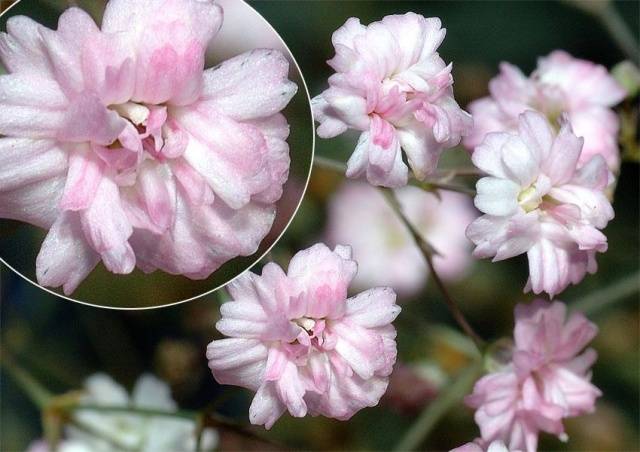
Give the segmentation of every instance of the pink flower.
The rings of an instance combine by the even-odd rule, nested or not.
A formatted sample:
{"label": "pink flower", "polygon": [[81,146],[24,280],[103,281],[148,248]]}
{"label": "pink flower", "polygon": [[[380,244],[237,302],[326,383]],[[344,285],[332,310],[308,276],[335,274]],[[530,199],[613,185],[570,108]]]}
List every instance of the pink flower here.
{"label": "pink flower", "polygon": [[470,442],[451,450],[450,452],[521,452],[514,449],[510,450],[502,441],[497,440],[490,443],[488,447],[484,447],[483,442],[481,441]]}
{"label": "pink flower", "polygon": [[562,420],[594,411],[596,398],[601,395],[600,391],[590,383],[589,369],[597,357],[593,349],[582,351],[597,333],[597,327],[586,319],[582,314],[574,313],[566,319],[566,306],[560,302],[551,303],[538,299],[528,306],[518,305],[515,310],[516,324],[514,334],[513,362],[503,369],[485,376],[476,383],[473,393],[466,399],[467,404],[476,409],[475,419],[480,428],[483,442],[502,440],[512,449],[523,449],[532,452],[537,449],[538,434],[542,431],[551,433],[566,441]]}
{"label": "pink flower", "polygon": [[0,139],[0,216],[24,221],[49,230],[35,264],[39,284],[55,287],[62,285],[66,294],[70,294],[100,261],[113,273],[130,273],[136,265],[147,273],[157,269],[194,278],[205,278],[231,257],[253,254],[273,223],[275,206],[288,175],[288,124],[280,112],[296,92],[296,85],[287,80],[288,62],[275,50],[257,50],[240,55],[203,72],[205,49],[222,24],[222,9],[209,0],[110,0],[100,30],[83,10],[70,8],[60,18],[57,31],[50,30],[24,17],[12,17],[7,24],[8,34],[0,34],[0,57],[10,73],[0,77],[0,134],[6,136]]}
{"label": "pink flower", "polygon": [[468,106],[475,119],[473,131],[464,140],[465,147],[472,149],[481,144],[487,133],[498,131],[515,131],[518,126],[518,116],[525,111],[532,109],[543,113],[553,125],[561,114],[566,114],[574,129],[577,136],[584,138],[584,147],[579,162],[579,166],[585,164],[595,155],[599,154],[604,157],[612,171],[617,171],[620,161],[617,137],[619,126],[618,116],[610,109],[626,97],[625,90],[609,74],[604,67],[585,60],[577,59],[563,51],[554,51],[549,56],[539,59],[537,68],[528,79],[518,68],[507,63],[502,63],[500,67],[501,73],[489,83],[490,96],[473,102]]}
{"label": "pink flower", "polygon": [[[428,266],[407,229],[398,218],[378,190],[365,183],[357,182],[347,182],[340,188],[331,201],[329,208],[327,235],[330,244],[348,243],[352,246],[355,259],[359,262],[359,270],[354,280],[354,286],[361,289],[378,284],[392,287],[400,296],[411,296],[423,289],[428,279]],[[477,216],[469,199],[461,194],[443,191],[436,194],[426,192],[416,187],[406,186],[395,191],[405,213],[414,226],[439,252],[434,263],[440,275],[447,280],[456,280],[464,274],[471,264],[470,245],[465,235],[465,227]]]}
{"label": "pink flower", "polygon": [[365,174],[371,184],[392,187],[407,185],[408,169],[404,163],[401,149],[405,151],[410,166],[418,179],[423,179],[435,169],[440,155],[443,151],[457,145],[472,125],[471,117],[458,106],[453,97],[451,65],[447,66],[436,51],[446,34],[438,18],[425,18],[413,12],[402,15],[392,15],[366,26],[361,25],[358,18],[351,18],[333,34],[332,41],[337,55],[327,63],[337,72],[328,79],[330,87],[311,101],[315,118],[321,124],[316,131],[321,138],[335,137],[350,128],[362,131],[356,148],[348,163],[347,176],[356,178]]}
{"label": "pink flower", "polygon": [[475,206],[485,214],[469,225],[467,235],[476,245],[474,256],[481,258],[492,257],[495,262],[527,252],[530,275],[526,289],[538,294],[544,291],[552,296],[562,291],[570,284],[576,284],[588,273],[596,272],[595,253],[607,251],[607,238],[601,231],[614,216],[612,207],[604,192],[611,175],[602,156],[597,155],[578,169],[577,164],[580,157],[583,139],[575,136],[569,123],[563,121],[557,135],[544,116],[538,112],[528,111],[519,116],[518,133],[502,132],[490,133],[472,155],[473,163],[490,176],[478,180]]}
{"label": "pink flower", "polygon": [[225,303],[221,308],[222,319],[215,325],[219,331],[230,338],[215,340],[208,345],[207,356],[213,375],[219,383],[237,385],[256,391],[249,413],[251,423],[270,427],[287,409],[292,416],[319,415],[345,420],[364,407],[375,406],[387,388],[388,378],[396,359],[395,329],[391,323],[401,310],[395,303],[395,294],[390,288],[374,288],[347,299],[347,289],[357,270],[348,247],[337,246],[333,252],[323,244],[317,244],[293,256],[286,275],[278,265],[270,263],[264,267],[261,276],[248,272],[242,275],[228,286],[233,301]]}

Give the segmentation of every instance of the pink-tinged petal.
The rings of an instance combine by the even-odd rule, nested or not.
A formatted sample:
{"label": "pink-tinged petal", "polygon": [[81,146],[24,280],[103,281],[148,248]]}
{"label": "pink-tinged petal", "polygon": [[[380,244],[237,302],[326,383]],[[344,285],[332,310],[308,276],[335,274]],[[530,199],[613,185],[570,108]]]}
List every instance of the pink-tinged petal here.
{"label": "pink-tinged petal", "polygon": [[65,184],[65,178],[62,176],[51,176],[53,177],[15,188],[9,191],[0,191],[0,217],[10,219],[26,222],[46,229],[50,228],[59,215],[58,203]]}
{"label": "pink-tinged petal", "polygon": [[343,133],[348,129],[348,125],[340,119],[336,118],[331,115],[331,106],[322,95],[314,97],[311,101],[311,104],[313,115],[316,121],[320,123],[316,131],[319,137],[324,138],[332,138]]}
{"label": "pink-tinged petal", "polygon": [[484,97],[470,103],[467,108],[473,117],[473,128],[470,133],[465,136],[463,140],[463,144],[468,150],[472,151],[481,144],[488,133],[495,132],[501,132],[505,131],[509,128],[507,123],[510,122],[509,118],[500,110],[496,102],[491,97]]}
{"label": "pink-tinged petal", "polygon": [[331,329],[339,336],[335,348],[336,352],[345,360],[357,375],[364,379],[368,379],[374,376],[377,370],[385,366],[385,361],[383,344],[381,336],[365,328],[349,323],[338,322]]}
{"label": "pink-tinged petal", "polygon": [[508,133],[490,133],[485,136],[483,141],[474,151],[471,158],[474,165],[480,169],[493,177],[506,179],[508,177],[502,159],[502,149],[506,142],[513,136]]}
{"label": "pink-tinged petal", "polygon": [[302,380],[298,374],[297,366],[292,361],[287,361],[280,377],[275,384],[277,393],[279,398],[284,404],[291,415],[295,417],[304,417],[307,413],[307,406],[304,400],[305,390]]}
{"label": "pink-tinged petal", "polygon": [[367,180],[374,185],[392,187],[398,187],[406,185],[408,178],[408,171],[406,166],[402,160],[402,153],[397,139],[395,138],[387,150],[374,143],[369,132],[364,132],[361,136],[354,152],[347,164],[346,176],[352,178],[357,178],[366,173]]}
{"label": "pink-tinged petal", "polygon": [[138,181],[140,193],[145,205],[149,217],[156,226],[163,232],[169,228],[174,221],[175,207],[175,186],[168,167],[166,166],[156,165],[146,162],[141,165],[138,170]]}
{"label": "pink-tinged petal", "polygon": [[[321,95],[327,105],[323,110],[323,114],[327,117],[339,120],[346,124],[351,128],[364,131],[368,129],[370,120],[368,114],[367,101],[360,93],[342,88],[333,87],[324,91]],[[314,109],[314,115],[319,116],[317,119],[321,120],[322,115],[318,115],[317,109]]]}
{"label": "pink-tinged petal", "polygon": [[601,191],[605,189],[608,185],[610,176],[610,172],[602,156],[593,156],[579,169],[574,174],[574,178],[572,183],[585,187]]}
{"label": "pink-tinged petal", "polygon": [[206,356],[209,362],[209,367],[217,381],[221,384],[232,384],[253,390],[257,390],[260,386],[265,369],[265,364],[268,352],[267,348],[259,340],[236,338],[213,340],[207,347]]}
{"label": "pink-tinged petal", "polygon": [[519,211],[519,207],[517,198],[521,189],[520,185],[508,179],[500,179],[492,177],[486,177],[479,180],[476,185],[477,195],[474,200],[475,206],[481,211],[489,215],[502,216],[512,215]]}
{"label": "pink-tinged petal", "polygon": [[539,162],[545,162],[549,156],[554,142],[555,136],[547,118],[543,115],[535,111],[529,110],[518,117],[518,128],[519,136],[529,150],[535,153]]}
{"label": "pink-tinged petal", "polygon": [[419,123],[413,122],[410,124],[397,129],[397,134],[402,148],[405,152],[410,166],[416,178],[420,180],[423,180],[436,169],[441,154],[444,149],[442,145],[436,142],[432,135]]}
{"label": "pink-tinged petal", "polygon": [[504,143],[501,148],[502,160],[505,172],[508,178],[516,182],[522,187],[527,187],[537,180],[540,170],[539,166],[540,164],[536,154],[531,151],[519,137],[515,136],[511,136]]}
{"label": "pink-tinged petal", "polygon": [[24,16],[16,16],[8,18],[6,26],[8,33],[0,33],[0,59],[7,70],[13,73],[35,73],[51,75],[51,68],[49,62],[43,51],[40,33],[41,25],[29,18]]}
{"label": "pink-tinged petal", "polygon": [[131,0],[116,0],[108,3],[103,19],[102,30],[108,33],[126,33],[131,43],[136,49],[136,84],[133,100],[152,103],[161,103],[168,102],[174,105],[188,105],[197,99],[202,90],[202,72],[204,64],[204,54],[209,42],[219,29],[222,22],[222,8],[212,1],[168,0],[139,2]]}
{"label": "pink-tinged petal", "polygon": [[550,178],[553,185],[561,185],[567,183],[573,178],[584,140],[576,136],[573,131],[569,122],[567,121],[562,126],[558,134],[553,143],[549,157],[544,161],[543,166],[546,175]]}
{"label": "pink-tinged petal", "polygon": [[286,106],[297,91],[297,85],[287,79],[289,64],[285,57],[278,50],[257,49],[237,56],[226,61],[216,68],[205,71],[202,99],[210,100],[222,113],[236,120],[243,120],[266,117],[281,111]]}
{"label": "pink-tinged petal", "polygon": [[249,418],[251,423],[255,425],[264,425],[266,429],[270,429],[285,411],[286,407],[282,401],[280,401],[274,382],[266,382],[261,385],[257,391],[252,401],[249,411]]}
{"label": "pink-tinged petal", "polygon": [[56,142],[48,140],[34,140],[23,138],[0,138],[0,191],[5,192],[17,189],[30,184],[63,174],[67,164],[67,153],[58,146]]}
{"label": "pink-tinged petal", "polygon": [[133,231],[130,223],[122,207],[117,187],[108,177],[104,177],[101,182],[95,195],[94,201],[90,207],[80,213],[82,226],[85,236],[91,247],[100,254],[106,267],[112,272],[124,274],[130,273],[135,266],[136,258],[128,240]]}
{"label": "pink-tinged petal", "polygon": [[500,74],[489,82],[489,88],[491,95],[497,102],[501,110],[512,116],[516,116],[524,111],[528,106],[528,101],[535,91],[533,83],[525,77],[523,73],[516,67],[508,63],[500,63]]}
{"label": "pink-tinged petal", "polygon": [[64,293],[67,295],[71,294],[93,269],[100,260],[100,255],[89,246],[84,237],[78,214],[73,212],[65,212],[60,215],[47,234],[36,260],[36,276],[39,284],[51,287],[63,286]]}
{"label": "pink-tinged petal", "polygon": [[198,108],[184,109],[177,113],[176,118],[182,128],[191,135],[183,157],[205,178],[216,194],[234,209],[240,208],[249,202],[252,194],[257,193],[267,188],[271,181],[264,163],[268,151],[264,137],[256,127],[234,121],[221,114],[210,105],[201,104]]}
{"label": "pink-tinged petal", "polygon": [[107,109],[94,94],[84,93],[73,100],[65,114],[64,122],[57,134],[57,138],[62,141],[68,141],[77,142],[90,141],[100,145],[108,145],[114,142],[125,128],[126,122],[115,112]]}
{"label": "pink-tinged petal", "polygon": [[607,164],[612,171],[617,171],[619,167],[621,158],[620,151],[618,144],[618,135],[620,124],[619,116],[613,111],[609,109],[597,106],[594,106],[573,112],[569,116],[570,122],[576,136],[584,138],[584,143],[579,161],[579,166],[586,164],[591,158],[597,155],[601,155],[606,160]]}
{"label": "pink-tinged petal", "polygon": [[570,266],[568,253],[564,250],[555,246],[548,240],[543,239],[538,243],[531,247],[527,254],[529,263],[529,270],[530,274],[529,283],[532,290],[536,295],[544,291],[552,297],[561,292],[567,287],[570,282],[569,271]]}
{"label": "pink-tinged petal", "polygon": [[215,198],[212,190],[203,177],[191,166],[183,159],[177,159],[171,162],[171,169],[181,188],[185,193],[191,204],[198,206],[205,204],[211,204]]}
{"label": "pink-tinged petal", "polygon": [[396,294],[389,288],[376,288],[365,291],[346,301],[346,307],[345,316],[349,321],[366,328],[373,328],[383,326],[389,324],[397,317],[401,310],[396,304]]}
{"label": "pink-tinged petal", "polygon": [[76,211],[86,209],[92,204],[99,186],[104,176],[104,167],[100,159],[95,156],[90,147],[86,146],[78,146],[69,156],[69,167],[64,192],[60,204],[60,209]]}

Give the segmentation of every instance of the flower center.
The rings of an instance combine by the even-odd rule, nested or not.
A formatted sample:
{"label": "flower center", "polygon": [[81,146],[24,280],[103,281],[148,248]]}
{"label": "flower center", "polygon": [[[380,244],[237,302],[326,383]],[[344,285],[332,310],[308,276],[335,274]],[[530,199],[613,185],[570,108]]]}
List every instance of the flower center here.
{"label": "flower center", "polygon": [[313,319],[306,317],[301,317],[303,318],[296,319],[292,321],[309,333],[312,331],[316,323],[317,322]]}
{"label": "flower center", "polygon": [[542,201],[542,198],[538,192],[534,183],[528,187],[520,192],[517,198],[519,204],[527,213],[532,211],[538,208]]}

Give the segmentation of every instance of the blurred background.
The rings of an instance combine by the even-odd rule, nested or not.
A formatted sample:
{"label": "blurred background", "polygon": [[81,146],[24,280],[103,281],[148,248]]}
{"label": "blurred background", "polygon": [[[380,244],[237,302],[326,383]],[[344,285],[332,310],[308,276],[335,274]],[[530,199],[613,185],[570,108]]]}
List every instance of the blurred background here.
{"label": "blurred background", "polygon": [[[130,388],[139,374],[150,370],[171,384],[174,397],[183,408],[199,409],[216,402],[220,413],[248,424],[248,407],[253,394],[240,388],[217,386],[207,369],[204,351],[207,343],[218,335],[213,326],[218,317],[218,305],[227,295],[219,292],[182,305],[142,312],[116,312],[82,306],[54,297],[34,287],[4,267],[1,294],[2,345],[24,367],[51,390],[59,393],[80,387],[86,375],[103,370]],[[330,34],[349,17],[356,16],[365,24],[389,14],[410,11],[441,18],[448,31],[440,52],[446,62],[454,61],[455,96],[462,106],[487,93],[487,82],[496,72],[499,61],[509,61],[528,73],[535,67],[536,59],[557,48],[610,67],[624,58],[600,23],[585,11],[561,2],[403,2],[257,1],[251,3],[281,35],[299,63],[312,95],[321,93],[332,70],[324,62],[333,56]],[[639,164],[623,163],[614,202],[616,217],[608,226],[609,252],[598,256],[599,272],[561,294],[561,300],[587,308],[589,317],[600,327],[600,333],[592,344],[600,356],[593,369],[593,383],[603,391],[594,414],[567,421],[568,444],[542,434],[540,450],[622,451],[639,450],[640,317],[637,292],[620,297],[615,293],[619,280],[630,281],[637,289],[639,262]],[[444,307],[438,289],[428,280],[424,289],[402,299],[403,312],[397,319],[399,359],[388,390],[378,407],[363,410],[346,423],[320,418],[293,419],[285,415],[264,436],[296,450],[390,450],[470,360],[468,341],[460,335]],[[469,265],[465,278],[447,283],[452,294],[479,333],[489,341],[512,334],[514,304],[533,300],[533,295],[521,293],[528,272],[524,256],[497,264],[482,260]],[[342,177],[330,171],[316,169],[298,214],[269,257],[283,265],[298,250],[326,238],[330,202],[343,183]],[[38,411],[13,380],[2,374],[0,450],[22,450],[31,439],[42,435]],[[421,444],[421,450],[448,450],[478,436],[471,411],[459,403],[442,418]],[[356,134],[346,134],[331,140],[317,140],[316,154],[345,162],[355,145]],[[221,431],[221,448],[229,450],[270,450],[278,447],[249,439],[230,431]],[[636,36],[638,31],[639,4],[635,1],[613,3]],[[467,153],[460,149],[447,153],[443,166],[468,165]],[[23,0],[24,7],[33,5],[31,12],[42,14],[44,6]],[[132,292],[130,296],[155,297],[158,287],[146,293]],[[49,17],[55,17],[58,3],[45,7]],[[161,290],[173,290],[174,281]]]}
{"label": "blurred background", "polygon": [[[289,78],[298,85],[298,91],[284,111],[290,126],[289,142],[291,159],[290,176],[285,186],[283,195],[277,204],[277,216],[271,231],[263,240],[259,249],[253,256],[233,258],[204,280],[195,280],[158,271],[147,275],[137,268],[131,274],[116,276],[105,269],[101,262],[70,296],[74,299],[97,305],[113,307],[138,307],[161,306],[200,295],[224,284],[253,264],[265,253],[285,229],[300,201],[310,172],[313,144],[313,129],[309,100],[301,74],[286,47],[273,29],[251,7],[239,0],[220,0],[226,14],[223,25],[213,45],[209,46],[205,67],[212,67],[226,59],[255,48],[273,48],[281,50],[290,60]],[[35,260],[47,232],[36,227],[16,221],[0,219],[0,256],[12,267],[31,280],[35,281]],[[15,15],[25,15],[55,30],[59,14],[71,4],[65,0],[24,0],[19,2],[0,18],[0,30],[5,31],[8,18]],[[73,3],[88,11],[99,24],[105,2],[98,0],[83,0]],[[62,289],[52,289],[61,295]],[[247,27],[252,31],[246,34]]]}

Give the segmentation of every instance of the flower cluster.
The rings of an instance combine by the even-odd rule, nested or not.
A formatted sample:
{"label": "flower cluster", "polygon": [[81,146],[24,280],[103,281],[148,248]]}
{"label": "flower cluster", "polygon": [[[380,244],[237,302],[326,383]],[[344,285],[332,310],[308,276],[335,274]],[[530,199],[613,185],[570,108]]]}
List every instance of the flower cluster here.
{"label": "flower cluster", "polygon": [[585,60],[575,58],[563,51],[558,50],[545,57],[539,59],[537,68],[528,79],[517,67],[503,62],[500,67],[500,74],[489,83],[490,96],[471,102],[469,108],[475,119],[472,133],[465,137],[464,144],[472,150],[481,144],[485,136],[492,131],[517,131],[519,115],[528,110],[535,110],[545,115],[551,124],[555,124],[558,118],[563,114],[567,116],[573,127],[576,135],[584,138],[584,147],[578,163],[579,167],[589,162],[594,155],[602,155],[613,172],[619,168],[620,159],[617,138],[620,121],[611,108],[625,98],[626,92],[607,71],[604,67]]}
{"label": "flower cluster", "polygon": [[72,7],[61,15],[56,32],[23,17],[11,17],[7,24],[7,33],[0,34],[0,57],[9,73],[0,77],[0,166],[0,217],[24,221],[49,230],[36,261],[37,281],[44,286],[61,287],[69,295],[101,260],[112,273],[129,274],[136,265],[147,273],[157,269],[194,278],[205,278],[230,258],[254,253],[274,221],[275,201],[280,198],[289,167],[287,138],[289,130],[281,111],[296,92],[297,86],[288,80],[288,62],[279,52],[266,49],[247,52],[204,72],[205,50],[223,22],[222,8],[209,0],[163,0],[159,1],[111,0],[107,5],[100,29],[84,11]]}
{"label": "flower cluster", "polygon": [[[399,295],[407,297],[417,294],[427,282],[428,266],[409,232],[378,190],[363,182],[346,182],[334,195],[329,206],[327,239],[330,244],[347,243],[352,247],[354,255],[359,264],[358,272],[354,280],[354,287],[363,288],[379,284],[392,287]],[[463,276],[471,265],[470,244],[465,235],[465,228],[476,216],[472,204],[466,195],[452,192],[430,193],[413,186],[408,186],[394,190],[405,214],[414,227],[439,253],[434,258],[434,264],[439,275],[445,280],[456,280]]]}
{"label": "flower cluster", "polygon": [[206,349],[209,365],[217,382],[241,386],[256,391],[249,413],[250,422],[270,428],[285,411],[296,417],[319,415],[345,420],[364,407],[376,405],[387,388],[388,378],[396,359],[395,329],[391,323],[401,310],[395,303],[396,295],[390,288],[374,288],[347,299],[347,289],[357,270],[349,247],[337,246],[333,252],[322,243],[299,252],[292,258],[286,274],[276,263],[268,263],[260,276],[247,271],[227,287],[234,300],[221,305],[222,318],[216,325],[218,330],[229,338],[214,340]]}
{"label": "flower cluster", "polygon": [[357,18],[351,18],[333,34],[332,41],[337,55],[327,63],[337,72],[328,79],[330,87],[312,101],[314,117],[321,124],[316,131],[321,138],[335,137],[350,128],[362,131],[355,150],[348,163],[347,176],[356,178],[364,174],[371,184],[392,187],[407,185],[408,169],[403,160],[402,149],[406,153],[409,164],[417,179],[423,179],[435,169],[440,155],[443,151],[457,145],[472,126],[471,117],[459,107],[453,96],[451,66],[446,64],[436,51],[446,35],[439,18],[425,18],[413,12],[402,15],[391,15],[364,27]]}
{"label": "flower cluster", "polygon": [[595,401],[602,393],[590,383],[590,368],[596,359],[596,352],[592,349],[583,350],[597,333],[597,327],[580,313],[571,313],[567,319],[566,305],[558,301],[551,303],[539,299],[528,305],[518,305],[515,310],[514,343],[511,362],[501,370],[482,377],[476,384],[472,394],[466,398],[467,404],[476,409],[475,419],[480,428],[483,442],[488,443],[497,440],[505,441],[510,450],[520,449],[529,452],[536,452],[539,432],[549,432],[566,441],[562,419],[592,412],[595,407]]}
{"label": "flower cluster", "polygon": [[[197,427],[195,421],[177,417],[159,416],[122,412],[107,413],[99,410],[100,407],[145,409],[172,412],[178,409],[171,396],[170,388],[166,383],[151,375],[146,374],[139,377],[130,396],[127,391],[110,377],[104,374],[95,374],[87,378],[80,405],[89,405],[98,409],[76,410],[72,423],[65,430],[65,437],[58,449],[64,452],[115,452],[123,450],[134,450],[144,452],[172,452],[176,451],[195,452],[197,441],[196,435]],[[218,433],[209,427],[202,432],[199,450],[211,451],[216,448],[218,441]],[[29,452],[48,452],[49,448],[45,441],[37,441],[30,447]]]}
{"label": "flower cluster", "polygon": [[533,111],[528,111],[519,116],[517,132],[493,132],[488,134],[472,155],[473,164],[489,175],[477,181],[476,207],[485,214],[469,225],[466,233],[476,246],[475,257],[493,257],[494,261],[506,259],[523,253],[528,255],[530,276],[527,288],[538,294],[545,291],[552,296],[561,292],[571,283],[575,284],[582,280],[586,273],[594,273],[597,268],[595,253],[607,250],[607,238],[601,231],[614,216],[611,204],[604,192],[612,176],[603,157],[597,154],[578,168],[583,141],[574,134],[570,123],[563,121],[557,134],[543,115]]}

